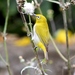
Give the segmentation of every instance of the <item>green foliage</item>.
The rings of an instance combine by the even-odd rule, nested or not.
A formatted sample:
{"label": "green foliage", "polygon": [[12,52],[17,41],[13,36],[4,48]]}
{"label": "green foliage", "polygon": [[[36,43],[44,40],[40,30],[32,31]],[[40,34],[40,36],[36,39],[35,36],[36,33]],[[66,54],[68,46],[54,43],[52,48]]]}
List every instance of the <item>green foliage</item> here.
{"label": "green foliage", "polygon": [[52,8],[52,4],[48,2],[45,0],[44,0],[40,7],[41,7],[41,9],[43,13],[43,16],[44,14],[47,18],[47,10],[51,9]]}
{"label": "green foliage", "polygon": [[11,0],[10,3],[10,16],[15,15],[16,15],[17,11],[17,9],[16,0]]}
{"label": "green foliage", "polygon": [[[17,12],[16,8],[17,4],[16,6],[16,0],[10,0],[10,16],[12,16],[16,14]],[[7,4],[6,0],[0,0],[0,10],[5,18],[6,14],[7,5],[6,2]]]}
{"label": "green foliage", "polygon": [[0,10],[4,16],[6,13],[6,0],[0,0]]}

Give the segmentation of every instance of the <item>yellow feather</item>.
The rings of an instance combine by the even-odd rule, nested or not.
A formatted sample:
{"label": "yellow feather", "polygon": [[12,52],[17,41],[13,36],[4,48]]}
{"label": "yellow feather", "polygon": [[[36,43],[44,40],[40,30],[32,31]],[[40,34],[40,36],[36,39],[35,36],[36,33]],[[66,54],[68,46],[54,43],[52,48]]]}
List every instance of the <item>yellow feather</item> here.
{"label": "yellow feather", "polygon": [[45,58],[48,60],[48,55],[46,49],[46,48],[43,43],[40,42],[36,45],[39,47],[44,51]]}
{"label": "yellow feather", "polygon": [[41,17],[38,19],[36,19],[35,28],[35,30],[38,36],[42,43],[43,42],[44,44],[48,44],[50,40],[50,35],[47,22],[46,18],[42,15],[36,15]]}

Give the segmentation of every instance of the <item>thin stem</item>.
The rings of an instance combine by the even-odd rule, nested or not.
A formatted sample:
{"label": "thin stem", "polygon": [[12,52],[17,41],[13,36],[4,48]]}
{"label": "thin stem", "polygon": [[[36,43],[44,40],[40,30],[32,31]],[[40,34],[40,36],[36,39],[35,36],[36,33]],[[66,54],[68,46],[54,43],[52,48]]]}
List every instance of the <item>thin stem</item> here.
{"label": "thin stem", "polygon": [[57,4],[64,9],[65,9],[64,5],[62,4],[61,4],[60,0],[59,1],[51,0],[47,0],[47,1]]}
{"label": "thin stem", "polygon": [[61,5],[59,1],[50,0],[46,0],[48,1],[56,4]]}
{"label": "thin stem", "polygon": [[63,14],[64,23],[66,35],[66,45],[67,51],[67,55],[68,63],[67,61],[68,71],[68,75],[72,75],[71,74],[70,70],[71,72],[70,60],[70,52],[68,39],[68,31],[66,18],[66,11],[64,9]]}
{"label": "thin stem", "polygon": [[42,3],[42,0],[41,1],[39,4],[37,0],[34,0],[35,4],[36,4],[37,8],[38,9],[40,14],[42,14],[42,12],[40,8],[40,4]]}
{"label": "thin stem", "polygon": [[[9,59],[7,47],[6,42],[6,32],[8,23],[9,11],[10,0],[7,0],[7,10],[5,22],[4,27],[3,33],[4,41],[4,46],[6,58],[7,63],[9,64]],[[9,65],[5,65],[7,66],[7,68],[9,75],[12,75],[10,70],[10,66]]]}
{"label": "thin stem", "polygon": [[9,59],[7,47],[6,40],[5,38],[7,37],[4,37],[4,46],[6,58],[7,63],[9,63]]}
{"label": "thin stem", "polygon": [[[39,74],[41,74],[41,72],[39,68],[31,66],[28,66],[24,67],[21,71],[21,75],[23,75],[23,72],[28,69],[33,69],[37,71],[38,71]],[[45,74],[47,75],[46,72]],[[29,75],[28,73],[27,75]]]}
{"label": "thin stem", "polygon": [[[71,75],[71,70],[70,57],[70,52],[68,39],[68,30],[67,23],[66,10],[64,10],[63,13],[63,17],[64,25],[66,36],[66,44],[67,52],[67,56],[68,62],[67,63],[68,71],[68,75]],[[62,3],[64,3],[64,0],[62,0]]]}
{"label": "thin stem", "polygon": [[75,57],[75,55],[71,57],[70,60],[74,59]]}
{"label": "thin stem", "polygon": [[4,45],[6,56],[6,61],[9,62],[8,53],[6,43],[6,32],[8,23],[9,11],[9,5],[10,1],[8,0],[7,1],[7,10],[5,22],[3,33],[4,41]]}
{"label": "thin stem", "polygon": [[38,11],[39,9],[40,14],[42,14],[42,12],[40,8],[40,6],[38,6]]}
{"label": "thin stem", "polygon": [[62,59],[66,62],[68,62],[68,60],[63,56],[58,48],[55,43],[51,35],[50,34],[50,38],[52,42],[54,47],[55,47],[55,49]]}
{"label": "thin stem", "polygon": [[68,21],[69,25],[73,32],[74,32],[74,29],[72,23],[72,14],[71,5],[68,10]]}
{"label": "thin stem", "polygon": [[35,46],[32,40],[32,43],[34,50],[36,57],[39,67],[41,71],[42,75],[45,75],[43,69],[43,68],[39,59],[38,56],[36,49],[35,47],[34,49]]}
{"label": "thin stem", "polygon": [[27,32],[27,35],[31,34],[30,33],[30,31],[27,24],[24,14],[20,13],[22,20]]}
{"label": "thin stem", "polygon": [[1,59],[5,64],[9,73],[9,75],[11,75],[11,73],[9,65],[3,58],[0,53],[0,57]]}
{"label": "thin stem", "polygon": [[[71,5],[68,10],[68,22],[70,26],[70,27],[73,31],[74,33],[74,30],[72,24],[72,12],[71,8],[72,10]],[[70,3],[70,0],[67,0],[67,3],[69,1]]]}
{"label": "thin stem", "polygon": [[72,17],[71,6],[70,6],[68,10],[68,17],[69,15],[68,19],[69,25],[72,26]]}
{"label": "thin stem", "polygon": [[9,7],[10,3],[9,5],[10,1],[11,0],[7,0],[7,10],[5,22],[4,29],[3,33],[6,34],[7,27],[9,14]]}
{"label": "thin stem", "polygon": [[32,25],[30,15],[29,16],[29,20],[30,32],[32,32]]}
{"label": "thin stem", "polygon": [[38,56],[37,52],[38,51],[34,50],[36,57],[37,60],[41,71],[42,75],[44,75],[43,69],[39,59]]}
{"label": "thin stem", "polygon": [[0,57],[3,62],[7,65],[7,63],[3,58],[0,53]]}
{"label": "thin stem", "polygon": [[8,64],[6,64],[6,65],[9,75],[13,75],[11,73],[9,62],[9,59],[7,47],[6,40],[4,38],[4,45],[6,56],[6,60]]}
{"label": "thin stem", "polygon": [[12,75],[10,68],[10,65],[7,65],[7,68],[9,75]]}

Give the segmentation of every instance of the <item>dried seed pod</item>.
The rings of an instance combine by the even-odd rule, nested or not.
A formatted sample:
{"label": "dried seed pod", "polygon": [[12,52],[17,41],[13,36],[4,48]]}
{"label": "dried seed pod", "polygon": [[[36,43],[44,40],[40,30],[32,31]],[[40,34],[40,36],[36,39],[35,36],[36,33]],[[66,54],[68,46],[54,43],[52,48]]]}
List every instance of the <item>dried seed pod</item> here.
{"label": "dried seed pod", "polygon": [[17,8],[18,12],[22,13],[23,15],[22,7],[24,7],[24,4],[26,0],[16,0],[17,6],[18,4]]}
{"label": "dried seed pod", "polygon": [[75,5],[75,0],[71,0],[71,3]]}
{"label": "dried seed pod", "polygon": [[19,7],[23,7],[25,0],[16,0],[16,2]]}
{"label": "dried seed pod", "polygon": [[64,5],[67,10],[71,4],[70,2],[66,2]]}

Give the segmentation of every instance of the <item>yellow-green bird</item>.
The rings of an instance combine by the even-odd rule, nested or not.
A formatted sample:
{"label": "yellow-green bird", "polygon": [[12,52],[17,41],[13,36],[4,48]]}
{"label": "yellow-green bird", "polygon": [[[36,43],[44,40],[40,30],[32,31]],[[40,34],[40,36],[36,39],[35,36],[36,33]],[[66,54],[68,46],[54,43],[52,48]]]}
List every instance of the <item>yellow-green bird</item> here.
{"label": "yellow-green bird", "polygon": [[40,14],[36,14],[35,17],[36,17],[36,21],[34,27],[33,28],[33,32],[32,39],[35,45],[41,49],[42,51],[43,49],[44,55],[46,60],[48,60],[48,54],[47,45],[49,44],[50,38],[49,28],[48,27],[47,20],[44,16]]}

